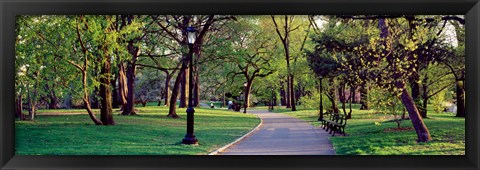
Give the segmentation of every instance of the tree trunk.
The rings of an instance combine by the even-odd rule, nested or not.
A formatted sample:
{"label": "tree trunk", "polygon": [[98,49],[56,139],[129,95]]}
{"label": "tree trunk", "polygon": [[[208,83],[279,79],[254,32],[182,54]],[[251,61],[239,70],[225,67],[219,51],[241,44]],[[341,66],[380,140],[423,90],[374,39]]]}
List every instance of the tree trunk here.
{"label": "tree trunk", "polygon": [[181,82],[183,78],[182,76],[184,75],[186,68],[186,64],[183,64],[182,63],[182,67],[180,70],[175,81],[170,101],[169,112],[167,116],[168,117],[174,118],[178,118],[179,117],[176,113],[176,101],[178,96],[179,88]]}
{"label": "tree trunk", "polygon": [[15,102],[16,103],[15,112],[15,117],[21,119],[19,120],[24,120],[24,116],[22,112],[22,97],[21,95],[17,95]]}
{"label": "tree trunk", "polygon": [[418,76],[413,76],[410,82],[411,84],[412,93],[412,97],[417,107],[419,112],[422,117],[422,118],[426,118],[425,108],[423,108],[423,106],[421,102],[422,101],[420,97],[420,83],[418,83],[419,79]]}
{"label": "tree trunk", "polygon": [[[90,105],[87,89],[87,72],[88,71],[84,70],[82,72],[82,79],[84,95],[83,98],[84,104],[86,108],[87,112],[89,115],[89,116],[96,125],[102,125],[103,123],[99,120],[96,117],[91,108],[91,103]],[[85,61],[85,65],[87,62],[88,61]]]}
{"label": "tree trunk", "polygon": [[136,62],[138,57],[140,53],[140,49],[133,44],[135,44],[133,40],[132,40],[128,42],[127,48],[129,53],[132,57],[131,61],[127,61],[127,70],[126,74],[127,80],[127,102],[124,108],[123,109],[122,115],[136,115],[135,108],[134,109],[135,103],[135,99],[134,95],[135,95],[134,91],[136,66]]}
{"label": "tree trunk", "polygon": [[101,111],[100,109],[101,119],[103,125],[114,125],[115,123],[113,119],[112,110],[112,99],[111,86],[110,88],[111,82],[111,69],[110,56],[107,55],[103,57],[105,61],[102,64],[100,80],[100,97],[102,98],[101,103]]}
{"label": "tree trunk", "polygon": [[338,89],[340,101],[342,105],[341,107],[342,107],[343,112],[346,117],[347,114],[345,104],[346,100],[345,91],[345,85],[343,84],[342,83]]}
{"label": "tree trunk", "polygon": [[165,93],[164,91],[165,99],[165,106],[169,106],[170,102],[169,103],[170,93],[170,83],[172,76],[173,73],[170,73],[166,72],[165,88]]}
{"label": "tree trunk", "polygon": [[295,93],[294,90],[294,75],[292,74],[290,74],[291,79],[290,80],[290,93],[291,99],[290,103],[291,105],[292,111],[296,111]]}
{"label": "tree trunk", "polygon": [[187,106],[187,86],[188,82],[187,81],[188,77],[187,76],[188,68],[182,72],[181,88],[180,99],[179,109],[180,108],[186,108]]}
{"label": "tree trunk", "polygon": [[[194,66],[194,69],[196,74],[194,74],[194,82],[193,99],[193,107],[199,107],[200,105],[199,106],[200,100],[199,93],[200,89],[199,78],[199,65],[195,65],[197,66]],[[197,57],[198,59],[198,54]]]}
{"label": "tree trunk", "polygon": [[332,104],[332,111],[335,113],[339,113],[339,109],[336,101],[336,89],[334,85],[334,81],[333,78],[330,78],[329,80],[330,84],[331,88],[330,86],[330,90],[329,92],[331,97],[329,97],[330,100]]}
{"label": "tree trunk", "polygon": [[285,82],[281,82],[280,92],[281,100],[281,102],[280,100],[282,106],[286,106],[286,95],[285,91],[284,87],[285,88],[283,83]]}
{"label": "tree trunk", "polygon": [[135,115],[136,113],[134,109],[135,101],[134,93],[135,75],[135,61],[132,60],[132,61],[127,62],[127,70],[126,74],[127,80],[127,90],[128,88],[127,97],[127,102],[124,108],[123,109],[122,115]]}
{"label": "tree trunk", "polygon": [[286,94],[285,92],[286,100],[285,98],[286,102],[286,108],[291,108],[291,101],[290,94],[291,96],[290,85],[290,75],[287,75],[287,85]]}
{"label": "tree trunk", "polygon": [[253,80],[247,80],[247,86],[245,87],[244,98],[244,113],[246,113],[246,109],[249,108],[250,101],[249,97],[250,99],[249,95],[251,90],[251,85],[252,87]]}
{"label": "tree trunk", "polygon": [[323,120],[323,116],[324,118],[323,113],[324,113],[323,110],[324,110],[323,105],[323,94],[322,79],[320,79],[319,88],[320,100],[319,104],[320,102],[319,111],[320,111],[319,116],[319,120]]}
{"label": "tree trunk", "polygon": [[110,83],[112,87],[112,108],[118,108],[119,104],[119,98],[118,94],[117,87],[116,83],[118,75],[117,77],[116,74],[113,74],[112,73],[113,77],[110,81]]}
{"label": "tree trunk", "polygon": [[351,119],[352,115],[351,116],[352,112],[352,104],[354,100],[355,96],[354,93],[355,95],[355,88],[351,86],[350,89],[349,107],[349,111],[346,117],[346,119]]}
{"label": "tree trunk", "polygon": [[121,110],[124,110],[125,106],[126,108],[127,101],[127,97],[128,91],[126,73],[125,67],[122,61],[118,65],[119,69],[118,74],[118,82],[120,98],[120,104],[122,105]]}
{"label": "tree trunk", "polygon": [[363,83],[360,89],[360,103],[361,105],[360,110],[369,110],[368,100],[368,96],[369,90],[366,84],[367,83]]}
{"label": "tree trunk", "polygon": [[456,82],[456,92],[457,110],[456,117],[465,117],[465,94],[464,85],[464,81],[458,80]]}
{"label": "tree trunk", "polygon": [[401,82],[397,82],[396,84],[397,88],[399,88],[403,89],[401,96],[402,103],[403,103],[408,112],[410,119],[415,130],[417,134],[418,140],[416,141],[421,142],[426,142],[432,140],[428,129],[424,123],[422,118],[416,106],[414,101],[409,94],[407,90],[404,86],[405,86],[405,84]]}

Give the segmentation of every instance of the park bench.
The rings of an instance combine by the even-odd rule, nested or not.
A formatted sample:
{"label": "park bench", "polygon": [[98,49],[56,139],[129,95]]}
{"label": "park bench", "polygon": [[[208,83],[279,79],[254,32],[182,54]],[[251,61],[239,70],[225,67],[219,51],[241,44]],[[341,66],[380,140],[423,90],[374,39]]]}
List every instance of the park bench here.
{"label": "park bench", "polygon": [[328,112],[324,115],[329,117],[330,118],[321,120],[322,122],[322,128],[329,132],[333,136],[337,133],[342,133],[345,137],[345,131],[344,131],[347,121],[346,116],[344,115],[333,113],[328,113]]}

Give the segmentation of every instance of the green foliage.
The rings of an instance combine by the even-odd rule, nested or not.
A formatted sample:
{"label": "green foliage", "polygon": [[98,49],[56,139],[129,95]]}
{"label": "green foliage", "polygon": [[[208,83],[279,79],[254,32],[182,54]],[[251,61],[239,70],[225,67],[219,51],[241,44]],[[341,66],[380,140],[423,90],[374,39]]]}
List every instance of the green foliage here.
{"label": "green foliage", "polygon": [[[371,104],[371,107],[375,109],[378,113],[389,114],[393,115],[394,119],[395,123],[396,122],[399,128],[403,120],[401,116],[406,113],[405,112],[405,108],[401,102],[398,96],[388,91],[381,89],[377,87],[373,87],[370,91],[370,92],[368,96],[369,100],[369,104]],[[375,124],[380,124],[380,122],[379,122]]]}
{"label": "green foliage", "polygon": [[434,111],[439,113],[443,112],[446,107],[445,105],[446,99],[445,101],[446,90],[443,90],[437,94],[436,95],[432,97],[432,101],[433,109]]}

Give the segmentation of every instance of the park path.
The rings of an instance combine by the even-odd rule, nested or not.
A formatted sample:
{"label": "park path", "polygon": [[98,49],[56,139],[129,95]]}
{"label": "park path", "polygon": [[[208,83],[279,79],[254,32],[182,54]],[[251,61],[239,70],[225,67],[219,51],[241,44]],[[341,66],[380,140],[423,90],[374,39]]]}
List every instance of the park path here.
{"label": "park path", "polygon": [[247,113],[256,114],[262,119],[263,123],[259,128],[247,137],[218,154],[221,155],[335,155],[335,153],[329,139],[331,135],[326,132],[322,128],[313,126],[306,122],[293,117],[278,113],[272,113],[265,110],[251,110]]}

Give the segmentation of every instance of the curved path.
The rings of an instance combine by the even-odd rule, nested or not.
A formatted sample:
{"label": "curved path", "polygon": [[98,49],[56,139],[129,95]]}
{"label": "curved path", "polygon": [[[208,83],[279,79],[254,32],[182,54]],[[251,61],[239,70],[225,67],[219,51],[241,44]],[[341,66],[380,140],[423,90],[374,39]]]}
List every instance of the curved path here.
{"label": "curved path", "polygon": [[262,119],[263,123],[257,130],[247,137],[218,154],[221,155],[335,155],[335,153],[329,139],[331,135],[326,132],[322,128],[313,126],[302,120],[278,113],[272,113],[265,110],[251,110],[247,113],[256,114]]}

